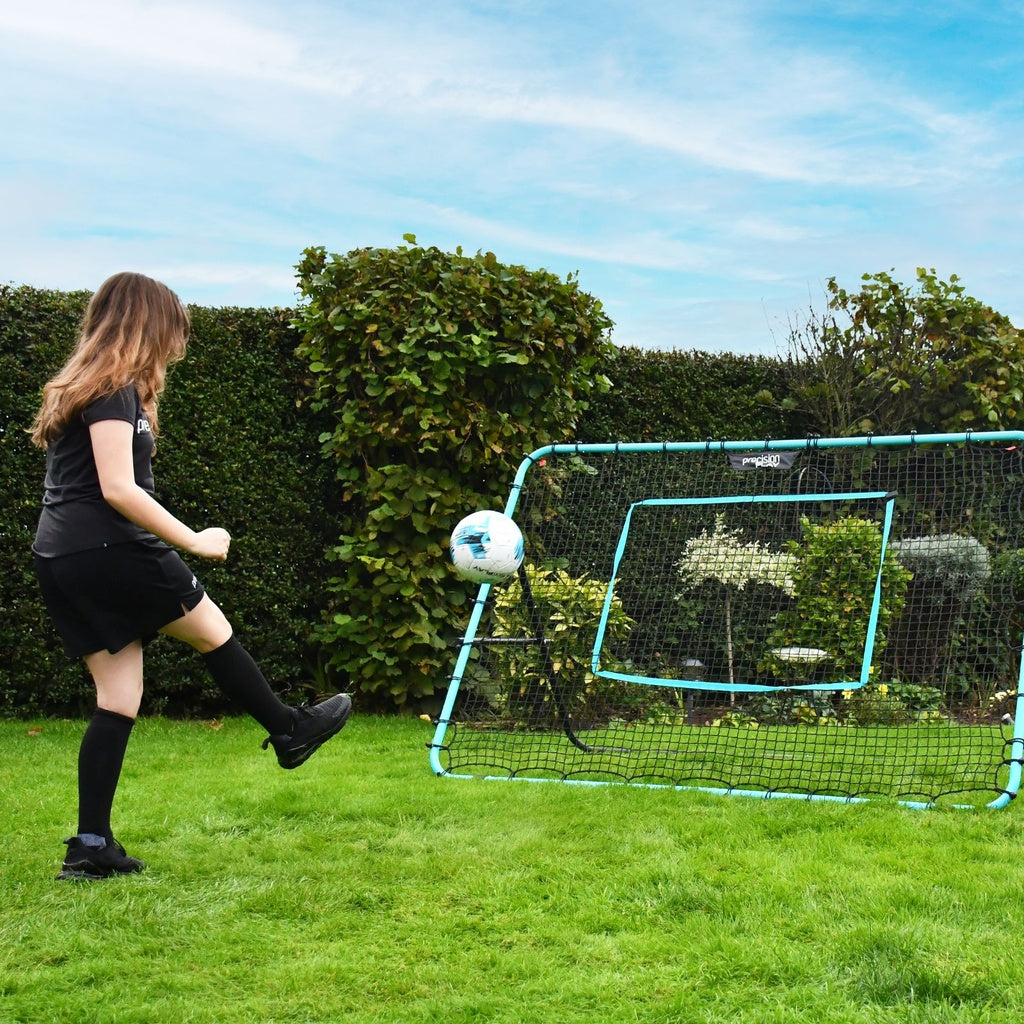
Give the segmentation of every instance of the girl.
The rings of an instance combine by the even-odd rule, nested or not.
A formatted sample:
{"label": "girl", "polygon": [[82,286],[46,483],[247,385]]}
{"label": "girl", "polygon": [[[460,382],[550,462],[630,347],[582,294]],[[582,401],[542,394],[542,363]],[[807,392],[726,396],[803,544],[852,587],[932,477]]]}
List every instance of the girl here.
{"label": "girl", "polygon": [[143,692],[143,645],[159,632],[187,643],[199,652],[218,686],[270,732],[262,747],[273,744],[280,766],[294,769],[344,726],[352,705],[344,693],[309,708],[289,708],[278,699],[250,656],[234,636],[231,625],[174,549],[179,548],[201,558],[225,561],[232,538],[217,526],[195,532],[177,519],[155,499],[151,459],[158,428],[158,404],[168,365],[184,356],[189,333],[189,317],[179,298],[163,284],[137,273],[120,273],[106,280],[89,302],[77,343],[66,365],[46,386],[31,438],[46,451],[45,494],[32,552],[45,604],[71,657],[83,657],[96,686],[97,707],[83,735],[78,762],[78,833],[65,841],[68,850],[59,879],[93,879],[140,871],[144,864],[127,854],[110,829],[111,810],[125,752]]}

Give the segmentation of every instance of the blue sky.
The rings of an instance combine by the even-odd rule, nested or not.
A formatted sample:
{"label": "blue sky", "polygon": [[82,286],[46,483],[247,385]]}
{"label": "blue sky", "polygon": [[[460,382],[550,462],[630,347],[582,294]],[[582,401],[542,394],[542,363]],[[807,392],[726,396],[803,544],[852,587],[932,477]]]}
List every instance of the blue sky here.
{"label": "blue sky", "polygon": [[191,303],[288,307],[296,302],[294,266],[310,244],[341,253],[363,246],[397,246],[406,232],[442,249],[491,250],[503,261],[578,276],[616,322],[615,342],[641,347],[771,354],[784,351],[788,323],[823,305],[827,277],[855,289],[862,274],[891,269],[907,283],[920,265],[961,279],[968,293],[1024,324],[1024,1],[935,3],[767,0],[197,0],[164,3],[140,0],[3,0],[0,14],[0,281],[62,289],[92,288],[117,269],[134,269],[159,276]]}

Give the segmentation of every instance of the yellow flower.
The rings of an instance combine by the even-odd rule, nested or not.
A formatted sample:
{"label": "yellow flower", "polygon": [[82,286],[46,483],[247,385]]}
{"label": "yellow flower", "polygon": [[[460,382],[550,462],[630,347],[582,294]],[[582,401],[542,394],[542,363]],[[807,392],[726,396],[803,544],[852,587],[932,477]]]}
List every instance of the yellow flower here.
{"label": "yellow flower", "polygon": [[888,684],[883,683],[878,686],[878,693],[884,696],[888,693]]}

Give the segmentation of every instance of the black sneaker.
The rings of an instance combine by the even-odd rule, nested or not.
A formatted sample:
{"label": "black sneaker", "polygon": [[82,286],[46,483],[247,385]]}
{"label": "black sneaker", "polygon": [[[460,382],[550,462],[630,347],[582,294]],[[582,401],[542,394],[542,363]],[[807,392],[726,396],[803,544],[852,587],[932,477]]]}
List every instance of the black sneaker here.
{"label": "black sneaker", "polygon": [[273,744],[281,768],[290,769],[300,766],[325,742],[342,729],[351,711],[351,700],[346,694],[339,694],[314,706],[295,708],[295,722],[291,735],[271,735],[261,744],[264,750]]}
{"label": "black sneaker", "polygon": [[55,877],[59,880],[95,880],[107,878],[113,875],[134,873],[142,871],[145,865],[137,859],[127,855],[123,847],[115,840],[105,841],[103,846],[86,845],[77,835],[64,840],[69,849],[63,863],[61,872]]}

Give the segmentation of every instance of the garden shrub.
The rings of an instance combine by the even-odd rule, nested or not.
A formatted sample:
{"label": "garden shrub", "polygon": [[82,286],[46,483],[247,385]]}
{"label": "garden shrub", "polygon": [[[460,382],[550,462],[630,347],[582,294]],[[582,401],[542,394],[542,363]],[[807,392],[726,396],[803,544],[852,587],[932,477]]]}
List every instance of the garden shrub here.
{"label": "garden shrub", "polygon": [[1019,679],[1019,663],[1024,632],[1024,549],[1013,549],[996,554],[992,560],[992,581],[989,613],[994,625],[989,631],[996,641],[996,657],[1001,673],[993,673],[993,677],[1014,680]]}
{"label": "garden shrub", "polygon": [[940,534],[909,538],[892,543],[892,551],[904,566],[912,572],[915,585],[938,588],[952,597],[962,600],[969,600],[980,591],[991,573],[989,552],[976,538],[952,534]]}
{"label": "garden shrub", "polygon": [[[769,642],[769,647],[804,646],[828,651],[830,670],[839,678],[859,679],[871,608],[876,584],[878,555],[881,547],[881,528],[878,523],[851,515],[817,523],[802,518],[802,540],[790,542],[790,552],[798,559],[793,575],[793,604],[777,618],[777,630]],[[882,599],[879,609],[874,645],[876,658],[885,648],[888,625],[902,608],[910,574],[888,551],[882,569]],[[764,664],[784,679],[789,666],[769,653]]]}
{"label": "garden shrub", "polygon": [[315,378],[312,408],[331,418],[320,438],[323,454],[332,465],[341,509],[337,535],[327,552],[331,572],[326,617],[319,634],[332,669],[344,674],[363,695],[390,705],[432,695],[446,680],[451,668],[450,640],[466,615],[473,587],[455,576],[446,558],[447,539],[455,523],[474,508],[503,508],[515,470],[524,454],[543,444],[570,438],[591,396],[609,387],[597,366],[611,356],[610,322],[597,299],[580,291],[574,279],[502,264],[490,252],[471,256],[418,246],[410,235],[409,245],[393,249],[367,248],[329,257],[321,247],[308,249],[298,269],[304,302],[294,322],[301,335],[300,351]]}
{"label": "garden shrub", "polygon": [[[578,698],[567,710],[571,715],[585,720],[592,713],[591,701],[598,697],[602,709],[629,710],[616,704],[616,698],[627,689],[621,682],[596,676],[591,669],[594,640],[608,590],[607,583],[587,576],[573,577],[560,568],[528,566],[524,569],[540,622],[533,621],[518,578],[499,590],[493,606],[498,635],[510,637],[534,636],[540,628],[554,653],[548,666],[536,647],[503,646],[496,650],[494,675],[507,687],[506,713],[531,719],[552,700],[549,682]],[[617,596],[612,596],[604,631],[607,641],[625,640],[634,624]],[[626,666],[606,655],[600,667],[606,671],[622,671]]]}
{"label": "garden shrub", "polygon": [[891,691],[888,684],[881,683],[843,692],[842,715],[845,723],[852,726],[865,726],[878,725],[889,726],[909,723],[912,719],[912,714],[898,693]]}
{"label": "garden shrub", "polygon": [[800,725],[815,726],[840,724],[833,706],[833,692],[822,690],[782,691],[757,695],[747,700],[741,710],[762,725]]}
{"label": "garden shrub", "polygon": [[[957,432],[968,429],[1016,429],[1024,394],[1020,382],[1023,370],[1021,332],[1004,316],[968,294],[956,275],[942,282],[933,269],[917,268],[915,283],[909,286],[895,280],[890,273],[863,274],[859,291],[846,291],[833,276],[826,283],[827,310],[811,311],[805,322],[794,325],[789,333],[789,387],[780,391],[779,409],[805,413],[810,429],[825,436],[922,432]],[[774,402],[769,386],[764,399]]]}
{"label": "garden shrub", "polygon": [[926,685],[938,678],[956,632],[956,625],[968,603],[983,598],[985,586],[991,574],[989,551],[975,538],[951,534],[940,534],[909,538],[892,544],[892,552],[913,575],[907,589],[905,606],[892,628],[886,663],[892,673],[905,682]]}

